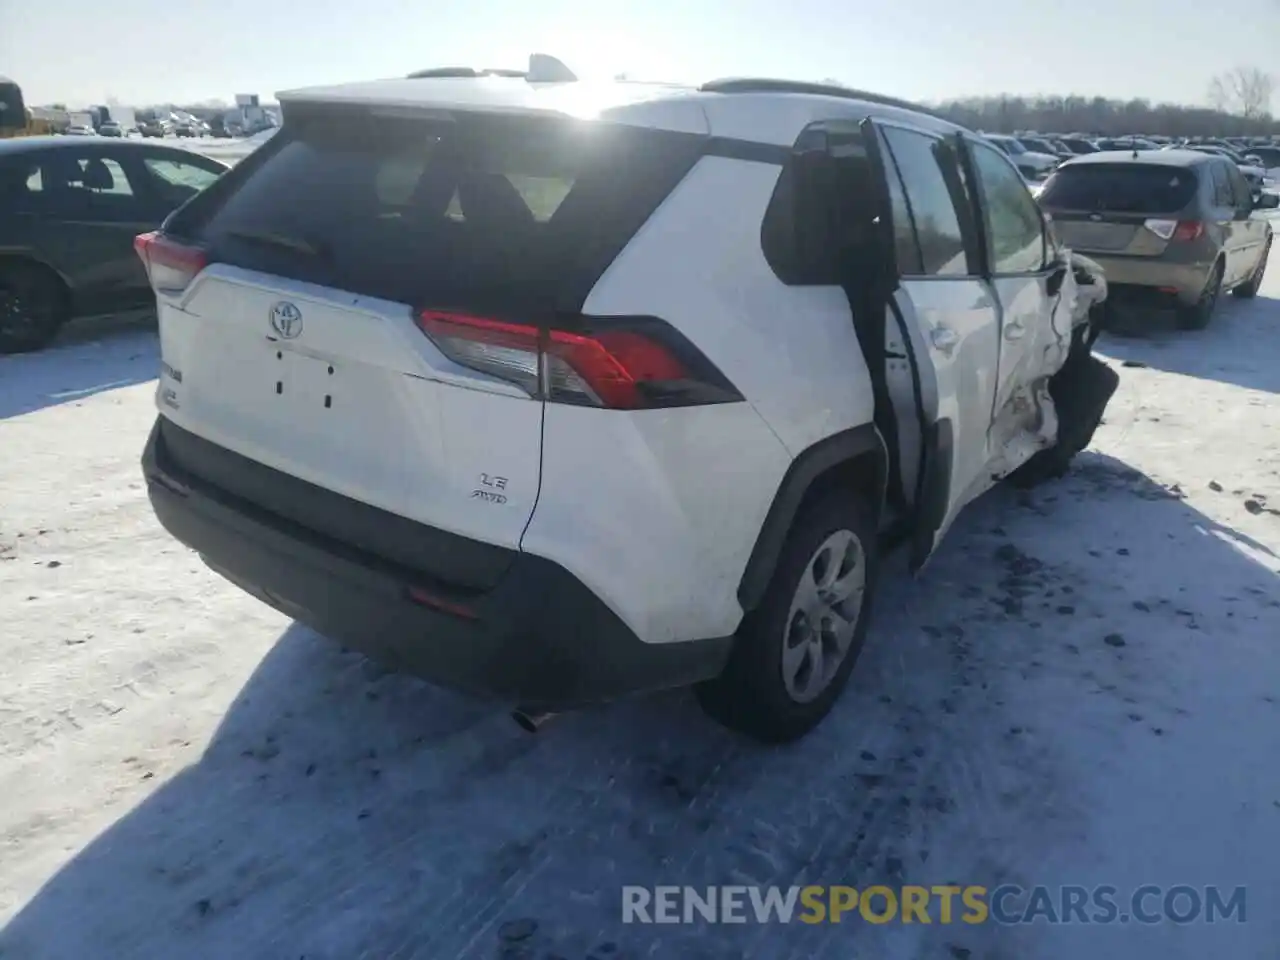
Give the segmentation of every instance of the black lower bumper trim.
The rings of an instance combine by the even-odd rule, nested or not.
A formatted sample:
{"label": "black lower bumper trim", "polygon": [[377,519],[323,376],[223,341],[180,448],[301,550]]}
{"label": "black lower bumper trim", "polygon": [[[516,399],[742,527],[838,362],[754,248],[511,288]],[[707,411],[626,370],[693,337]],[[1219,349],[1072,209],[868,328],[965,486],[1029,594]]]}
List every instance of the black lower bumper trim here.
{"label": "black lower bumper trim", "polygon": [[542,710],[562,710],[615,699],[629,694],[681,686],[719,675],[729,652],[730,637],[657,644],[643,642],[581,581],[553,561],[515,552],[508,571],[493,588],[435,608],[410,598],[410,592],[423,586],[410,571],[298,529],[296,524],[272,517],[168,463],[158,427],[150,437],[142,460],[150,498],[159,521],[177,539],[198,552],[212,569],[277,609],[334,640],[436,684]]}

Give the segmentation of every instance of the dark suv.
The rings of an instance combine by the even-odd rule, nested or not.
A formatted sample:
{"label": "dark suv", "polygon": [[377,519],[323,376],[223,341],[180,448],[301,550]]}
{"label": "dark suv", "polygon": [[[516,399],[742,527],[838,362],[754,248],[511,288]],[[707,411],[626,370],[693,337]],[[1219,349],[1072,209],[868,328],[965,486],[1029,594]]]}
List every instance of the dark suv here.
{"label": "dark suv", "polygon": [[136,141],[48,136],[0,140],[0,354],[37,349],[54,337],[65,320],[78,315],[101,314],[151,305],[155,301],[146,274],[133,248],[135,235],[158,227],[168,214],[215,180],[227,168],[217,161],[184,150]]}
{"label": "dark suv", "polygon": [[1100,152],[1065,162],[1048,180],[1038,200],[1054,220],[1060,241],[1104,266],[1113,301],[1127,297],[1174,306],[1183,328],[1203,328],[1211,318],[1221,291],[1230,290],[1243,297],[1255,296],[1264,272],[1272,239],[1271,223],[1253,215],[1257,208],[1275,208],[1280,198],[1265,193],[1257,199],[1238,169],[1227,157],[1186,150]]}

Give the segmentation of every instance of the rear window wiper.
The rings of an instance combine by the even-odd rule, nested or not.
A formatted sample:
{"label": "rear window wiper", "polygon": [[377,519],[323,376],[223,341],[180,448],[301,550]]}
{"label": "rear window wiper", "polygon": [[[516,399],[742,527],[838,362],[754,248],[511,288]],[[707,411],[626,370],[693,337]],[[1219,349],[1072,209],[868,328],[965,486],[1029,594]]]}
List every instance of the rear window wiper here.
{"label": "rear window wiper", "polygon": [[270,231],[237,229],[225,231],[227,236],[258,243],[288,249],[308,256],[327,260],[331,259],[331,251],[326,243],[314,243],[304,238]]}

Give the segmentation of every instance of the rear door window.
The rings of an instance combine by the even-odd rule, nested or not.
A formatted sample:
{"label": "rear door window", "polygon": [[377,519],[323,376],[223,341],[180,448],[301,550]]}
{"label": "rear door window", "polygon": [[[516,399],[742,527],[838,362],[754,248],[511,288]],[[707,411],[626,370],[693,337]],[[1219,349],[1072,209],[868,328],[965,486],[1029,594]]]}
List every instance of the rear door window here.
{"label": "rear door window", "polygon": [[1039,196],[1039,202],[1042,207],[1066,210],[1144,214],[1174,213],[1180,210],[1195,198],[1197,187],[1196,173],[1191,169],[1159,164],[1124,163],[1120,164],[1084,164],[1064,166],[1051,176]]}
{"label": "rear door window", "polygon": [[1235,165],[1227,164],[1225,170],[1229,182],[1232,201],[1231,205],[1241,210],[1252,210],[1253,203],[1252,199],[1253,193],[1248,181]]}
{"label": "rear door window", "polygon": [[577,309],[598,277],[696,161],[702,149],[701,137],[607,124],[467,114],[436,114],[431,118],[389,117],[299,105],[288,109],[281,133],[181,211],[166,229],[205,242],[216,260],[396,301],[420,305],[534,309]]}
{"label": "rear door window", "polygon": [[972,143],[970,149],[975,173],[984,200],[983,211],[991,270],[996,274],[1019,274],[1039,271],[1044,265],[1046,257],[1044,221],[1022,178],[1006,159],[984,144]]}
{"label": "rear door window", "polygon": [[113,158],[61,149],[46,150],[37,161],[27,165],[22,190],[17,189],[16,180],[9,188],[23,207],[63,219],[105,222],[136,223],[142,218],[142,204],[135,190],[135,185],[120,162]]}
{"label": "rear door window", "polygon": [[[944,173],[944,165],[954,164],[952,153],[942,138],[895,127],[883,127],[883,132],[898,173],[901,177],[918,247],[919,273],[929,276],[964,276],[970,274],[970,263],[959,213]],[[899,246],[908,248],[904,237],[899,237]]]}
{"label": "rear door window", "polygon": [[1231,183],[1225,163],[1215,162],[1210,164],[1213,187],[1213,196],[1215,205],[1226,208],[1235,206]]}

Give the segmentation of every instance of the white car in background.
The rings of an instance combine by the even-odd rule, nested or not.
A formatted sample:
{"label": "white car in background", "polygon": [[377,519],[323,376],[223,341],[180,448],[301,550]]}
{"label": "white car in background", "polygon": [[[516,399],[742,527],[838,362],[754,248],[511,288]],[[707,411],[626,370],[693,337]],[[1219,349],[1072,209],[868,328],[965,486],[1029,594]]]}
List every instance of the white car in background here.
{"label": "white car in background", "polygon": [[996,134],[984,134],[985,139],[996,146],[1008,155],[1021,174],[1029,181],[1042,181],[1062,162],[1059,157],[1029,150],[1016,137]]}
{"label": "white car in background", "polygon": [[1280,181],[1280,147],[1272,147],[1262,146],[1249,148],[1247,152],[1251,157],[1256,157],[1260,163],[1267,180]]}

